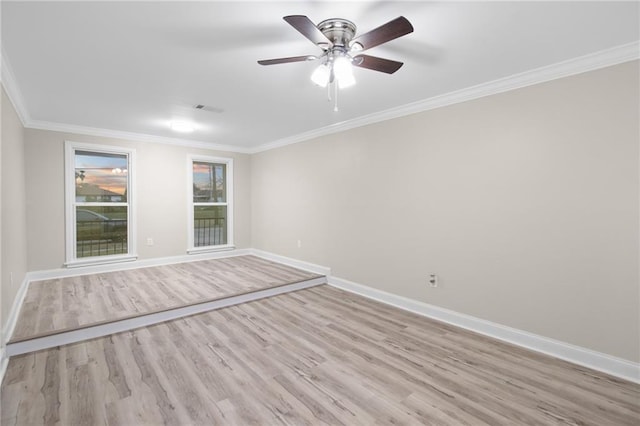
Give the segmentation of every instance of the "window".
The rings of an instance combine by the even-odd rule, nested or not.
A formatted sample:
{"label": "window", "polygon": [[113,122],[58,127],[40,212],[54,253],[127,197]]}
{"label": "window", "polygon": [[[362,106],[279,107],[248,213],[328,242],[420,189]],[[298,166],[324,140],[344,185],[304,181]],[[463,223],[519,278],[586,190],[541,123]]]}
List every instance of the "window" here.
{"label": "window", "polygon": [[189,247],[188,252],[197,252],[233,248],[233,235],[232,182],[233,178],[232,159],[197,156],[190,156],[188,164],[189,168]]}
{"label": "window", "polygon": [[123,148],[66,142],[65,148],[66,160],[65,168],[66,190],[66,266],[93,264],[135,259],[132,205],[132,184],[134,155],[135,151]]}

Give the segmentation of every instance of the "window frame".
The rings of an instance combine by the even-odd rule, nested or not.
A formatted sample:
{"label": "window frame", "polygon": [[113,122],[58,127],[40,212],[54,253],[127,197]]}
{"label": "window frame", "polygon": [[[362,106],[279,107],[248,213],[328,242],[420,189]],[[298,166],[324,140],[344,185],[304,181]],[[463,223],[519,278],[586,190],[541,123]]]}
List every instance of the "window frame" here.
{"label": "window frame", "polygon": [[[69,268],[74,267],[96,265],[137,260],[137,229],[135,219],[135,188],[136,150],[132,148],[69,141],[65,141],[65,160],[64,164],[65,174],[65,261],[64,265]],[[102,204],[110,206],[127,205],[127,254],[122,254],[76,258],[77,243],[76,238],[76,208],[78,204],[76,197],[75,157],[77,151],[82,151],[100,154],[107,154],[126,155],[128,164],[127,199],[126,203],[92,203],[97,206]]]}
{"label": "window frame", "polygon": [[[187,223],[188,240],[187,254],[194,254],[208,252],[230,250],[235,248],[234,241],[233,177],[233,158],[209,156],[194,154],[188,154],[187,163],[187,209],[188,225]],[[199,205],[222,206],[227,206],[226,230],[227,238],[227,243],[219,245],[194,247],[194,207]],[[224,164],[226,167],[226,180],[225,184],[226,202],[222,203],[217,202],[213,203],[195,203],[193,200],[193,162],[201,162],[213,164]]]}

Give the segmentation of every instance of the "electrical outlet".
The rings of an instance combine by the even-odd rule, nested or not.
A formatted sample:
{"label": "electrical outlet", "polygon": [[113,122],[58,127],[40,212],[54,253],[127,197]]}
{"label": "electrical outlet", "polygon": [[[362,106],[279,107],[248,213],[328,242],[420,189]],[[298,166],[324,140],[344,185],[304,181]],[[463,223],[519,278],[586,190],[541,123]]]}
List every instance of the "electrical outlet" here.
{"label": "electrical outlet", "polygon": [[154,245],[154,241],[153,238],[147,238],[146,243],[147,246],[152,246]]}
{"label": "electrical outlet", "polygon": [[437,286],[438,288],[438,276],[435,274],[430,274],[429,277],[429,282],[428,280],[430,287],[436,288]]}
{"label": "electrical outlet", "polygon": [[301,248],[302,244],[301,240],[297,240],[297,247],[300,248]]}

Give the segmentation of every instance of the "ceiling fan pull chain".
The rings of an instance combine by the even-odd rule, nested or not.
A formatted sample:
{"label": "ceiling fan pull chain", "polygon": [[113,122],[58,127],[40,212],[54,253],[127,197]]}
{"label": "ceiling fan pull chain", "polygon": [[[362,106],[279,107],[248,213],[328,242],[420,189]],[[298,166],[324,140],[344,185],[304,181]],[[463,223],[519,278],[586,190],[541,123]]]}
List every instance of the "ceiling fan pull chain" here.
{"label": "ceiling fan pull chain", "polygon": [[338,91],[339,91],[337,82],[334,82],[335,93],[334,96],[335,101],[334,108],[334,112],[338,112],[339,111],[338,106]]}
{"label": "ceiling fan pull chain", "polygon": [[331,91],[331,84],[327,84],[327,100],[330,102],[332,100]]}

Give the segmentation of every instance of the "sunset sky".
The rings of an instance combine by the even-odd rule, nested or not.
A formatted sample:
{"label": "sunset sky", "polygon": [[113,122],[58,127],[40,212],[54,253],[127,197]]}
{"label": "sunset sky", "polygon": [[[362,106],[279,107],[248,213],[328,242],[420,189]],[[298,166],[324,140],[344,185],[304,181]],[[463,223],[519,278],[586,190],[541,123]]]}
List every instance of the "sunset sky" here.
{"label": "sunset sky", "polygon": [[76,173],[84,171],[85,180],[76,179],[76,185],[84,183],[96,185],[104,189],[120,194],[124,195],[127,186],[128,166],[127,157],[124,155],[119,155],[77,152],[75,159],[75,167]]}
{"label": "sunset sky", "polygon": [[193,162],[193,179],[195,184],[200,188],[209,188],[210,179],[209,175],[211,167],[215,167],[215,176],[216,182],[222,182],[224,167],[224,165],[213,165],[209,163],[205,163]]}
{"label": "sunset sky", "polygon": [[[118,194],[124,194],[126,189],[128,176],[128,163],[126,155],[120,155],[101,153],[89,153],[78,151],[75,157],[75,169],[76,173],[84,171],[84,180],[76,179],[77,186],[84,183],[95,185]],[[193,162],[193,179],[194,183],[198,188],[205,189],[210,189],[210,172],[212,168],[215,172],[215,179],[218,184],[218,189],[224,189],[224,172],[225,166],[221,164],[214,165],[209,163]]]}

